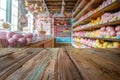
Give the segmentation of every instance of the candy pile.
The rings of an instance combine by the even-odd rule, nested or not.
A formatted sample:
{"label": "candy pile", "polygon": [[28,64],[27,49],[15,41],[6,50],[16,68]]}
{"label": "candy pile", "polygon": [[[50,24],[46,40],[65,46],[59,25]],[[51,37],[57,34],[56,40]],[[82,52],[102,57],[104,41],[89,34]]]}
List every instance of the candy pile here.
{"label": "candy pile", "polygon": [[[79,42],[81,44],[88,45],[86,46],[97,48],[120,48],[120,43],[118,42],[107,42],[103,40],[96,39],[92,39],[82,38],[75,37],[74,40],[75,42]],[[80,46],[79,45],[79,47],[80,47]]]}
{"label": "candy pile", "polygon": [[74,29],[74,31],[86,28],[97,25],[102,24],[109,22],[111,22],[115,21],[120,20],[120,15],[119,17],[120,12],[119,10],[119,12],[113,13],[106,13],[101,16],[102,17],[97,17],[97,19],[93,20],[92,20],[87,24],[78,26],[78,27]]}
{"label": "candy pile", "polygon": [[[81,21],[87,18],[88,17],[102,9],[114,2],[115,0],[106,0],[106,1],[103,1],[103,3],[97,8],[95,10],[92,10],[80,18],[79,21]],[[110,15],[113,16],[114,15],[114,16],[117,16],[120,12],[118,12],[118,14],[117,13],[112,15],[110,14],[107,14],[107,15]],[[106,14],[105,15],[106,15]],[[106,17],[107,17],[107,16]]]}
{"label": "candy pile", "polygon": [[93,31],[84,31],[78,32],[74,32],[73,36],[86,37],[88,37],[93,38],[91,37],[100,38],[109,38],[114,39],[112,38],[116,39],[120,39],[120,26],[119,25],[117,26],[113,26],[101,27],[100,29]]}
{"label": "candy pile", "polygon": [[23,34],[12,32],[7,32],[1,31],[0,34],[0,46],[3,47],[9,47],[7,46],[11,47],[15,47],[29,45],[31,43],[33,36],[33,34],[31,33],[26,34],[28,33],[24,34]]}

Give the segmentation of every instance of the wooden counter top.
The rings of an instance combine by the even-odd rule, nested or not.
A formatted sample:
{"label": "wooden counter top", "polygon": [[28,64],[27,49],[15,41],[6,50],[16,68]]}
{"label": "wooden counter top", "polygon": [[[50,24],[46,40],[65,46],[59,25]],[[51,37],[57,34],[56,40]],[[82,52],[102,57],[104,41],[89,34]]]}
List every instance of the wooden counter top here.
{"label": "wooden counter top", "polygon": [[6,48],[0,49],[0,80],[120,80],[120,50],[118,49],[77,49],[69,47],[61,49],[61,48],[48,49],[32,48]]}
{"label": "wooden counter top", "polygon": [[79,49],[67,48],[68,53],[70,57],[78,69],[78,70],[81,74],[85,80],[120,80],[120,49],[93,49],[95,48],[89,49]]}
{"label": "wooden counter top", "polygon": [[55,38],[47,38],[49,39],[39,40],[35,41],[30,44],[24,47],[27,48],[54,48],[55,46]]}

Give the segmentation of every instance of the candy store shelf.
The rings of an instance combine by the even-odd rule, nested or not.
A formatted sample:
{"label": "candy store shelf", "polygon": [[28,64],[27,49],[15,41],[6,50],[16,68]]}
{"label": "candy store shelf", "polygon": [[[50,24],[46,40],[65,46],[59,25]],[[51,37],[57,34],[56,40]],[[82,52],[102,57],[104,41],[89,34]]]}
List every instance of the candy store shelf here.
{"label": "candy store shelf", "polygon": [[55,26],[72,26],[70,25],[56,25],[55,23]]}
{"label": "candy store shelf", "polygon": [[73,17],[77,17],[76,16],[84,7],[88,2],[87,0],[84,0],[81,2],[80,3],[73,14]]}
{"label": "candy store shelf", "polygon": [[78,46],[73,43],[72,42],[73,47],[78,48],[80,48]]}
{"label": "candy store shelf", "polygon": [[[64,17],[55,17],[54,20],[54,31],[55,35],[53,36],[62,37],[60,36],[66,37],[71,36],[71,28],[70,30],[71,26],[70,23],[70,18]],[[70,31],[68,32],[63,32],[66,30]],[[63,24],[66,23],[66,25]],[[58,26],[57,24],[58,21]],[[56,22],[56,20],[57,20],[57,21]],[[67,20],[67,21],[66,22],[66,20]],[[62,22],[62,23],[61,24],[61,22]]]}
{"label": "candy store shelf", "polygon": [[[105,0],[92,0],[87,4],[89,5],[85,7],[80,11],[82,12],[78,12],[80,13],[73,19],[74,22],[78,20],[81,16],[85,16],[84,15],[95,7],[96,7],[96,4],[100,3],[99,4],[103,2]],[[97,7],[99,6],[98,4]]]}
{"label": "candy store shelf", "polygon": [[80,25],[85,24],[91,21],[91,19],[95,19],[97,17],[102,15],[106,12],[113,11],[114,10],[118,10],[116,9],[120,8],[120,1],[118,0],[114,2],[103,8],[98,11],[97,11],[94,13],[90,15],[85,19],[81,21],[79,19],[77,23],[77,24],[74,25],[74,27],[76,27]]}
{"label": "candy store shelf", "polygon": [[84,44],[79,41],[75,41],[74,39],[74,43],[75,42],[85,45],[89,47],[94,48],[94,47]]}
{"label": "candy store shelf", "polygon": [[77,0],[77,2],[74,7],[73,10],[74,13],[75,11],[81,2],[83,0]]}
{"label": "candy store shelf", "polygon": [[119,25],[120,24],[120,20],[116,20],[118,21],[114,21],[105,23],[92,26],[80,29],[76,30],[73,30],[75,31],[73,32],[78,31],[91,30],[93,30],[97,28],[104,27],[102,26],[107,26],[112,25],[110,26],[115,25]]}
{"label": "candy store shelf", "polygon": [[[98,39],[106,41],[111,41],[120,42],[120,39],[116,39],[112,38],[114,39],[110,38],[103,38],[91,37],[80,37],[81,38],[95,39]],[[79,37],[80,36],[73,36],[75,37]]]}
{"label": "candy store shelf", "polygon": [[70,23],[69,20],[57,20],[53,22],[61,22],[61,21]]}

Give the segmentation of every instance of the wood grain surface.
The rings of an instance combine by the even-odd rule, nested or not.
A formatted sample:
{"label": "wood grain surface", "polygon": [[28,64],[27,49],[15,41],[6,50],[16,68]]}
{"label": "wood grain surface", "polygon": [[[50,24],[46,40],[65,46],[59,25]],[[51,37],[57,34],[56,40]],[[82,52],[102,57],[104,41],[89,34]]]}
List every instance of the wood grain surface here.
{"label": "wood grain surface", "polygon": [[20,48],[4,49],[6,48],[0,49],[0,80],[120,80],[120,50],[118,49],[76,49],[71,47],[67,47],[65,48],[56,48],[52,49],[28,48]]}
{"label": "wood grain surface", "polygon": [[70,57],[73,61],[76,66],[79,70],[78,70],[84,78],[86,80],[120,80],[120,50],[118,49],[79,49],[67,48],[68,53]]}

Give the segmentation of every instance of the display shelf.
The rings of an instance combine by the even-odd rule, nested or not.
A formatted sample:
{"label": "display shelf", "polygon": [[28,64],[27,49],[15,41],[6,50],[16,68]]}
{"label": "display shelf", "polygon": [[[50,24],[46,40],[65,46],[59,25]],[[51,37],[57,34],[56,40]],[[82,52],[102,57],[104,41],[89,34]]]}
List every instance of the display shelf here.
{"label": "display shelf", "polygon": [[81,21],[79,19],[74,26],[75,27],[80,25],[85,24],[91,21],[91,19],[95,19],[95,18],[100,16],[106,12],[109,12],[119,8],[120,6],[120,1],[116,1],[103,8],[98,11],[97,11],[90,15],[85,19]]}
{"label": "display shelf", "polygon": [[69,20],[57,20],[54,22],[58,22],[58,23],[63,21],[64,22],[68,22],[69,24]]}
{"label": "display shelf", "polygon": [[[117,14],[116,11],[117,13],[120,9],[120,0],[116,0],[112,1],[106,0],[107,1],[103,0],[90,0],[89,3],[86,4],[84,8],[80,10],[80,12],[77,10],[78,9],[80,5],[79,4],[78,8],[75,10],[73,18],[74,18],[73,21],[74,21],[73,28],[74,28],[73,32],[86,31],[91,31],[91,30],[93,31],[99,28],[109,26],[115,26],[120,25],[120,21],[119,17],[114,17],[107,21],[105,18],[106,21],[102,21],[105,19],[103,17],[105,13],[108,14],[106,13],[111,13],[111,15]],[[96,47],[102,48],[107,47],[109,48],[118,47],[117,45],[119,44],[120,40],[120,39],[116,39],[119,37],[114,38],[116,37],[113,37],[107,38],[107,36],[103,38],[91,37],[87,36],[89,37],[81,37],[78,35],[79,36],[74,36],[73,34],[73,40],[74,42],[89,46],[89,47],[93,46],[91,45],[92,43],[93,45],[92,40],[94,41],[95,40],[103,41],[104,45],[102,44],[101,44]],[[84,40],[84,38],[88,39],[85,41],[90,40],[91,40],[91,43],[89,44],[81,43],[79,40],[77,41],[74,40],[74,37],[83,38]],[[106,42],[107,43],[111,44],[109,46],[105,46]],[[98,20],[98,18],[103,18],[100,20]],[[94,21],[92,24],[92,20]],[[114,46],[110,46],[112,45],[114,44]],[[77,13],[79,14],[76,14]],[[97,42],[96,43],[97,45]]]}
{"label": "display shelf", "polygon": [[61,21],[57,21],[58,22],[54,22],[54,25],[59,26],[71,26],[69,20],[68,22],[64,21],[62,21],[64,23],[61,23]]}
{"label": "display shelf", "polygon": [[[66,17],[56,17],[54,18],[54,36],[56,36],[56,37],[70,37],[71,36],[71,33],[70,33],[71,32],[70,18],[66,18]],[[63,21],[67,19],[67,21]],[[67,30],[67,32],[63,32]],[[56,21],[56,20],[58,20]],[[65,23],[66,23],[66,24]],[[57,25],[58,24],[58,25]],[[65,25],[64,25],[65,24]]]}
{"label": "display shelf", "polygon": [[[91,10],[94,8],[95,8],[100,5],[97,5],[98,3],[101,4],[104,0],[92,0],[87,4],[87,6],[86,6],[81,10],[81,12],[73,19],[73,21],[77,21],[82,16],[84,15]],[[97,6],[96,5],[97,5]]]}
{"label": "display shelf", "polygon": [[54,20],[58,21],[62,20],[60,21],[66,20],[64,21],[69,21],[71,17],[54,17]]}
{"label": "display shelf", "polygon": [[[89,47],[94,48],[94,47],[84,44],[79,41],[75,41],[74,39],[74,43],[75,42],[85,45]],[[76,46],[77,46],[77,45],[76,44]]]}
{"label": "display shelf", "polygon": [[55,26],[61,26],[68,27],[72,25],[56,25],[55,23]]}
{"label": "display shelf", "polygon": [[74,7],[73,10],[74,11],[75,11],[81,2],[83,0],[77,0],[77,2]]}
{"label": "display shelf", "polygon": [[56,31],[58,32],[62,32],[67,33],[71,31],[64,32],[66,31],[60,30]]}
{"label": "display shelf", "polygon": [[73,14],[73,17],[75,17],[83,8],[88,2],[87,0],[82,0],[82,2],[80,2],[80,3]]}
{"label": "display shelf", "polygon": [[72,44],[74,48],[80,48],[78,46],[73,43]]}
{"label": "display shelf", "polygon": [[118,39],[112,38],[114,39],[110,38],[103,38],[91,37],[86,37],[74,36],[75,37],[85,38],[92,39],[98,39],[106,41],[111,41],[120,42],[120,39]]}
{"label": "display shelf", "polygon": [[56,32],[63,32],[63,30],[59,30]]}
{"label": "display shelf", "polygon": [[120,24],[120,20],[116,20],[118,21],[114,21],[105,23],[92,26],[84,28],[82,28],[74,31],[80,31],[89,30],[93,30],[97,28],[104,27],[102,26],[107,26],[112,25],[110,26],[115,25],[119,25]]}

